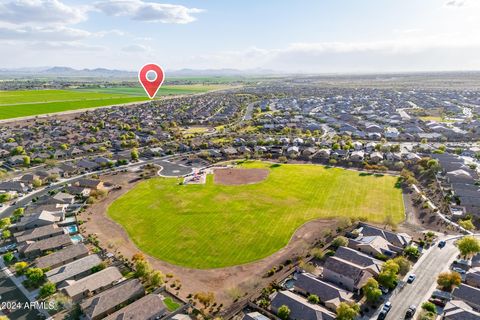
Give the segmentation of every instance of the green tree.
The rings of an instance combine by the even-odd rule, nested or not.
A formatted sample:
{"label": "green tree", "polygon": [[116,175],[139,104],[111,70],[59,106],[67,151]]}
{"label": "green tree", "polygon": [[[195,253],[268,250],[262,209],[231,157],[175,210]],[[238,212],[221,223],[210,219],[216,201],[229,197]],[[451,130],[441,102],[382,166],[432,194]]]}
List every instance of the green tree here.
{"label": "green tree", "polygon": [[38,188],[42,186],[42,183],[41,179],[37,178],[34,178],[32,181],[32,185],[34,188]]}
{"label": "green tree", "polygon": [[480,252],[480,242],[476,237],[472,236],[466,236],[457,241],[456,244],[459,250],[461,255],[465,257],[469,257],[474,255]]}
{"label": "green tree", "polygon": [[96,265],[91,268],[91,272],[94,273],[98,272],[106,268],[107,266],[105,262],[102,262],[97,265]]}
{"label": "green tree", "polygon": [[134,147],[131,151],[131,159],[135,161],[139,159],[139,154],[137,149],[135,148]]}
{"label": "green tree", "polygon": [[138,260],[135,264],[135,275],[140,278],[148,278],[151,272],[151,267],[149,263],[145,260]]}
{"label": "green tree", "polygon": [[9,230],[3,230],[2,233],[2,239],[9,239],[11,236],[11,231]]}
{"label": "green tree", "polygon": [[8,201],[11,200],[12,197],[11,194],[7,193],[3,193],[5,194],[0,194],[0,203],[3,203]]}
{"label": "green tree", "polygon": [[378,277],[378,282],[383,286],[387,288],[393,289],[396,286],[397,282],[397,275],[400,269],[399,265],[392,260],[388,260],[383,266],[381,271]]}
{"label": "green tree", "polygon": [[362,291],[365,296],[366,296],[367,300],[368,301],[372,303],[376,302],[381,297],[382,293],[380,289],[379,290],[379,285],[377,281],[373,278],[369,278],[371,279],[368,279],[364,286],[362,287]]}
{"label": "green tree", "polygon": [[162,272],[158,271],[152,271],[150,275],[149,284],[153,287],[157,287],[164,283],[164,276]]}
{"label": "green tree", "polygon": [[43,270],[40,268],[30,268],[25,271],[25,276],[26,276],[28,280],[32,282],[32,284],[38,284],[42,281],[43,281],[45,276]]}
{"label": "green tree", "polygon": [[288,306],[284,305],[283,305],[278,308],[277,315],[280,319],[285,320],[289,317],[291,312]]}
{"label": "green tree", "polygon": [[26,262],[22,261],[23,262],[18,262],[14,264],[14,268],[16,272],[17,275],[22,275],[25,271],[28,266],[28,264]]}
{"label": "green tree", "polygon": [[434,304],[430,302],[425,302],[421,305],[422,309],[423,309],[429,312],[433,312],[436,313],[436,308],[435,304]]}
{"label": "green tree", "polygon": [[9,227],[11,225],[11,221],[10,218],[6,217],[8,218],[4,218],[0,220],[0,229],[3,229]]}
{"label": "green tree", "polygon": [[46,282],[40,289],[39,294],[41,298],[45,298],[55,293],[56,289],[56,285],[55,284],[51,282]]}
{"label": "green tree", "polygon": [[312,294],[308,296],[308,301],[313,304],[318,304],[320,301],[319,297],[317,295],[313,294]]}
{"label": "green tree", "polygon": [[336,320],[353,320],[358,316],[360,311],[360,307],[359,305],[355,303],[351,303],[341,302],[337,308],[336,311],[337,316]]}
{"label": "green tree", "polygon": [[23,165],[26,167],[30,166],[31,160],[29,156],[24,156],[23,159]]}
{"label": "green tree", "polygon": [[342,236],[337,236],[332,242],[332,246],[335,248],[337,248],[341,246],[347,246],[348,244],[348,239],[346,237]]}
{"label": "green tree", "polygon": [[393,260],[399,267],[399,274],[402,275],[406,275],[410,270],[411,266],[410,262],[406,258],[402,256],[399,256],[393,259]]}
{"label": "green tree", "polygon": [[410,258],[414,259],[419,257],[420,253],[417,247],[411,246],[407,246],[406,248],[405,246],[404,252],[405,256],[409,257]]}
{"label": "green tree", "polygon": [[451,291],[450,290],[455,286],[457,286],[461,284],[462,279],[460,274],[456,272],[442,272],[444,273],[440,273],[437,279],[437,281],[438,285],[442,287],[443,289]]}
{"label": "green tree", "polygon": [[15,156],[16,155],[22,155],[26,154],[26,153],[23,147],[22,146],[18,146],[14,148],[11,151],[11,155]]}
{"label": "green tree", "polygon": [[12,214],[12,216],[13,216],[15,220],[17,220],[24,215],[24,208],[17,208],[17,210],[16,208]]}
{"label": "green tree", "polygon": [[458,224],[465,229],[470,231],[475,229],[475,225],[473,223],[471,219],[464,219],[466,220],[462,220],[458,221]]}
{"label": "green tree", "polygon": [[3,259],[6,264],[8,264],[13,261],[14,257],[14,254],[11,252],[9,252],[3,255]]}

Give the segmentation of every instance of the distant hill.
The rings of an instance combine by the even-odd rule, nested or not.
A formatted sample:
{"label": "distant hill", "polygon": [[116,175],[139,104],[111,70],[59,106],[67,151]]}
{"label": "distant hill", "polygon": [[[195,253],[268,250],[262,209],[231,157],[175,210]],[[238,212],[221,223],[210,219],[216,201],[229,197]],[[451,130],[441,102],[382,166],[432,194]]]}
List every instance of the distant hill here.
{"label": "distant hill", "polygon": [[[137,72],[131,71],[101,68],[89,69],[75,69],[70,67],[58,66],[52,67],[24,68],[11,69],[0,68],[0,77],[4,78],[7,77],[74,77],[113,78],[137,78]],[[234,76],[269,75],[276,74],[275,71],[262,69],[243,70],[233,69],[205,69],[201,70],[191,69],[183,69],[179,70],[165,70],[168,77],[184,77],[207,76]]]}

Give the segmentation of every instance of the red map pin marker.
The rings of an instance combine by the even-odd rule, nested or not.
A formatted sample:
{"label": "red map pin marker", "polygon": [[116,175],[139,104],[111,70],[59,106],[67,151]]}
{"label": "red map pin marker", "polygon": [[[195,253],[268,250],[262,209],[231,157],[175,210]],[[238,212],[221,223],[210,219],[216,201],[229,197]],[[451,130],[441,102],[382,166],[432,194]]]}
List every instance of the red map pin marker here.
{"label": "red map pin marker", "polygon": [[163,69],[159,66],[155,64],[145,64],[140,70],[138,75],[139,81],[143,87],[150,99],[153,99],[158,91],[164,80],[164,74]]}

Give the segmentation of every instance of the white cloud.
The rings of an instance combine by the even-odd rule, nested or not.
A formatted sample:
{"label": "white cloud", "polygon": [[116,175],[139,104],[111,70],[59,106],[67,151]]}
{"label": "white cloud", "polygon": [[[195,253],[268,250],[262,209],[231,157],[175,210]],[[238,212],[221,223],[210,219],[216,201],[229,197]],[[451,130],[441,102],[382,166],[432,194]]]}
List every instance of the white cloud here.
{"label": "white cloud", "polygon": [[445,2],[445,6],[450,7],[461,7],[465,5],[467,1],[465,0],[447,0],[449,1]]}
{"label": "white cloud", "polygon": [[46,42],[34,42],[28,44],[28,48],[35,50],[45,51],[49,51],[53,50],[57,51],[62,50],[60,51],[81,52],[90,52],[94,51],[97,52],[101,51],[105,51],[107,48],[103,46],[93,45],[89,45],[78,42],[62,42],[48,41]]}
{"label": "white cloud", "polygon": [[0,3],[0,21],[16,24],[29,24],[29,25],[38,23],[45,24],[72,24],[77,23],[86,19],[86,8],[82,7],[75,7],[69,6],[57,0],[17,0],[13,1]]}
{"label": "white cloud", "polygon": [[132,44],[134,45],[129,45],[122,48],[122,51],[129,52],[139,52],[144,53],[149,52],[153,49],[151,47],[143,45],[137,44]]}
{"label": "white cloud", "polygon": [[192,22],[197,19],[193,15],[202,12],[205,10],[194,8],[189,8],[181,5],[171,4],[165,4],[150,2],[145,2],[141,0],[109,0],[95,3],[95,7],[102,12],[108,15],[115,16],[129,16],[131,19],[139,21],[168,23],[179,24],[184,24]]}
{"label": "white cloud", "polygon": [[434,70],[457,70],[480,69],[478,57],[480,50],[480,39],[474,35],[478,34],[473,32],[471,36],[462,38],[457,34],[445,34],[433,36],[404,37],[393,40],[356,42],[326,42],[312,43],[306,42],[292,43],[283,48],[265,49],[254,47],[238,51],[227,51],[193,56],[176,63],[182,67],[197,68],[230,68],[249,69],[262,68],[288,72],[360,72]]}
{"label": "white cloud", "polygon": [[17,28],[0,27],[0,39],[5,40],[28,41],[74,41],[87,38],[93,34],[87,31],[78,29],[59,26],[60,27],[15,27]]}

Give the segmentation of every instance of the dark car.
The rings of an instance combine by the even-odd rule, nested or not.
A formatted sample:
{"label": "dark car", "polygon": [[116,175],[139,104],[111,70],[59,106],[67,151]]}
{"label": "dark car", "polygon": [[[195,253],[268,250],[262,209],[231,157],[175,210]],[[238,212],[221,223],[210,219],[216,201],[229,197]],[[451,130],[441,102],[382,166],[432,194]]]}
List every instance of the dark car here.
{"label": "dark car", "polygon": [[386,316],[390,310],[392,306],[391,302],[389,301],[387,301],[384,305],[382,309],[377,318],[377,319],[382,320],[386,318]]}
{"label": "dark car", "polygon": [[405,315],[405,319],[408,319],[413,317],[416,311],[416,307],[415,305],[411,305],[407,310]]}
{"label": "dark car", "polygon": [[388,312],[384,310],[382,310],[379,314],[377,318],[379,320],[383,320],[385,319]]}
{"label": "dark car", "polygon": [[429,302],[430,302],[440,307],[445,307],[446,303],[445,301],[441,299],[431,298],[430,297]]}
{"label": "dark car", "polygon": [[443,240],[438,243],[438,247],[441,248],[445,247],[446,243],[447,242]]}

